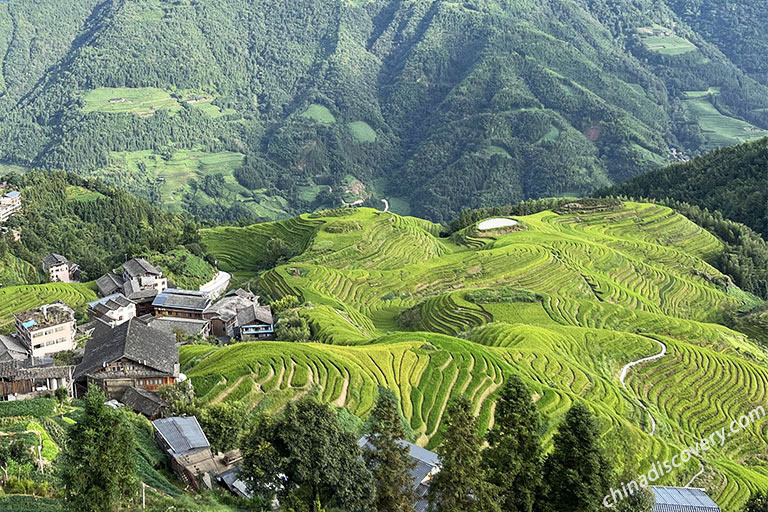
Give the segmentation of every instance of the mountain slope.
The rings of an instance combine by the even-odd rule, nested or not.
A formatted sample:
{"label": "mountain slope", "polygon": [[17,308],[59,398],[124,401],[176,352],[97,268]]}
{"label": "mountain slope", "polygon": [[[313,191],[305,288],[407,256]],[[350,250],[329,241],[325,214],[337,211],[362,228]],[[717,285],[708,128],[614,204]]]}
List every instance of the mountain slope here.
{"label": "mountain slope", "polygon": [[445,2],[441,0],[348,2],[301,0],[297,2],[222,0],[199,2],[150,0],[72,1],[66,6],[47,0],[33,6],[21,0],[0,3],[0,70],[0,161],[97,176],[170,208],[221,219],[252,217],[279,218],[314,207],[390,198],[392,207],[440,221],[452,218],[463,208],[551,195],[582,194],[635,175],[698,148],[747,140],[768,130],[768,89],[732,62],[716,38],[694,31],[698,18],[681,12],[675,2],[578,0]]}
{"label": "mountain slope", "polygon": [[[195,346],[181,348],[182,367],[204,401],[243,400],[271,411],[315,388],[321,398],[365,417],[371,409],[378,384],[394,388],[419,443],[429,446],[439,443],[439,425],[449,398],[460,395],[471,398],[483,429],[492,424],[494,396],[508,374],[519,373],[533,389],[538,407],[547,419],[546,443],[562,415],[574,401],[583,401],[600,417],[604,434],[619,466],[643,471],[762,403],[768,388],[767,356],[743,334],[719,325],[730,311],[756,302],[709,264],[725,249],[720,240],[666,207],[629,202],[603,211],[542,212],[516,218],[517,226],[483,232],[474,224],[448,238],[440,238],[437,224],[368,209],[328,211],[246,228],[203,229],[201,238],[221,264],[245,274],[258,271],[264,263],[256,257],[271,239],[281,238],[294,256],[286,263],[260,274],[252,285],[274,296],[297,295],[304,301],[299,313],[310,323],[314,343],[237,344],[226,348]],[[754,490],[768,488],[768,470],[756,454],[765,452],[765,419],[717,449],[700,456],[705,472],[695,480],[696,486],[707,487],[726,511],[735,511]],[[697,458],[659,482],[684,485],[701,469]],[[624,388],[619,380],[627,364],[658,354],[662,343],[666,348],[665,356],[629,368]]]}
{"label": "mountain slope", "polygon": [[610,189],[608,193],[660,199],[670,198],[696,205],[713,211],[718,210],[727,218],[745,224],[764,236],[768,234],[768,146],[768,138],[715,151],[683,164],[678,164],[656,170]]}

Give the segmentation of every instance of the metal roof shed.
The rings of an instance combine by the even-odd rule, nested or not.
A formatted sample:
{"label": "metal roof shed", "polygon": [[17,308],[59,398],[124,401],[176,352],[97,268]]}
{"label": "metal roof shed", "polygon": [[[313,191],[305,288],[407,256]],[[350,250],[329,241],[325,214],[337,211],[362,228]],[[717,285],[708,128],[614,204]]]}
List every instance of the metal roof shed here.
{"label": "metal roof shed", "polygon": [[653,512],[722,512],[718,506],[706,493],[704,489],[696,488],[666,487],[662,486],[651,486],[655,499]]}

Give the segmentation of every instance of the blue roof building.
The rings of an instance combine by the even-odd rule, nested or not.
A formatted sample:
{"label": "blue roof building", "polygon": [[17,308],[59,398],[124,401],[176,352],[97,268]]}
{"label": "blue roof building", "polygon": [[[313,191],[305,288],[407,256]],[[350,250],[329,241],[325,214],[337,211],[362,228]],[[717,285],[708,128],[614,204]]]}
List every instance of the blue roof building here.
{"label": "blue roof building", "polygon": [[705,490],[700,488],[652,486],[655,502],[653,512],[721,512],[719,506],[707,495]]}

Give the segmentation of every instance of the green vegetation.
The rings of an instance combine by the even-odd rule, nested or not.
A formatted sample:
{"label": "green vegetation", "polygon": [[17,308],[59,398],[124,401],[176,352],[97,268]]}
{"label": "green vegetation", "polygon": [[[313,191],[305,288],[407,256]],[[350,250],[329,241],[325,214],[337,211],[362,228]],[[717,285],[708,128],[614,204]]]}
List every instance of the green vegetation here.
{"label": "green vegetation", "polygon": [[703,148],[710,149],[722,146],[734,145],[757,138],[768,136],[768,130],[762,129],[748,122],[721,113],[711,101],[711,96],[700,96],[696,97],[689,97],[683,101],[683,106],[690,117],[698,121],[703,134],[707,141]]}
{"label": "green vegetation", "polygon": [[300,116],[312,120],[322,124],[333,124],[337,121],[335,117],[327,107],[317,104],[311,104]]}
{"label": "green vegetation", "polygon": [[13,314],[31,308],[61,300],[77,310],[84,311],[86,304],[97,299],[95,283],[51,283],[39,285],[25,285],[0,288],[0,331],[6,332],[12,330],[13,322]]}
{"label": "green vegetation", "polygon": [[89,91],[82,96],[85,104],[83,112],[128,113],[134,113],[140,115],[152,115],[159,110],[177,111],[181,109],[179,103],[166,92],[159,89],[150,87],[138,88],[113,88],[103,87]]}
{"label": "green vegetation", "polygon": [[[446,223],[462,210],[530,198],[587,194],[666,163],[675,151],[689,156],[704,147],[755,137],[768,130],[768,82],[761,58],[768,43],[759,11],[745,5],[729,11],[712,0],[636,0],[538,3],[477,0],[467,3],[427,0],[419,6],[358,1],[213,0],[205,4],[151,0],[95,6],[94,0],[73,0],[66,5],[46,0],[32,6],[23,0],[8,0],[0,8],[0,50],[0,160],[3,164],[47,170],[72,170],[127,189],[169,209],[235,223],[264,219],[279,220],[301,212],[351,203],[345,178],[352,175],[366,187],[365,205],[381,207],[381,199],[392,198],[392,210]],[[225,181],[220,197],[194,191],[187,180],[221,173]],[[689,91],[718,91],[716,98],[690,97]],[[715,31],[721,16],[726,34]],[[203,170],[205,161],[225,160]],[[745,49],[733,42],[745,39]]]}
{"label": "green vegetation", "polygon": [[[265,268],[259,255],[276,236],[291,248],[288,261],[261,273],[251,286],[267,297],[298,296],[302,305],[297,313],[309,323],[313,343],[281,342],[236,345],[224,348],[205,346],[181,347],[181,364],[204,404],[236,396],[255,410],[276,411],[292,400],[314,391],[325,402],[344,407],[363,419],[371,413],[380,384],[393,390],[418,444],[435,447],[442,441],[440,427],[448,402],[459,395],[469,397],[481,432],[493,426],[494,401],[509,376],[516,373],[532,391],[539,413],[547,420],[542,432],[545,449],[551,450],[553,429],[573,403],[583,401],[600,420],[601,435],[617,459],[617,470],[641,468],[670,456],[689,443],[753,407],[768,387],[764,353],[744,334],[726,327],[736,312],[761,302],[740,290],[713,266],[731,247],[666,206],[610,200],[572,200],[531,201],[514,207],[465,212],[454,225],[452,237],[440,237],[440,225],[365,208],[319,212],[276,223],[204,230],[201,235],[211,255],[236,271],[254,275]],[[768,488],[768,477],[759,461],[732,462],[738,453],[757,453],[766,448],[758,426],[703,458],[707,486],[725,510],[735,510],[754,490]],[[481,237],[473,236],[477,222],[501,215],[521,220],[524,230]],[[631,368],[624,388],[618,380],[624,364],[659,352],[658,339],[667,345],[666,357]],[[694,460],[660,483],[685,485],[700,468]],[[334,222],[361,228],[335,233]],[[700,378],[713,386],[696,385]]]}
{"label": "green vegetation", "polygon": [[166,277],[175,284],[178,288],[196,290],[202,285],[214,278],[216,271],[212,265],[199,256],[193,254],[185,248],[178,248],[162,254],[158,253],[143,254],[143,256],[154,265],[162,269]]}
{"label": "green vegetation", "polygon": [[[166,253],[185,244],[202,255],[196,223],[189,216],[167,213],[125,192],[113,189],[96,180],[84,179],[72,174],[32,172],[22,176],[12,175],[8,177],[21,191],[24,204],[23,213],[10,219],[9,226],[22,232],[20,243],[7,238],[0,238],[0,276],[14,276],[2,284],[36,284],[41,282],[41,264],[43,257],[51,253],[61,254],[81,267],[81,281],[90,281],[117,267],[129,257],[152,252]],[[26,290],[10,288],[0,292],[7,294],[10,302],[0,301],[0,318],[6,318],[6,312],[14,306],[20,307],[46,296],[51,299],[61,298],[75,306],[94,299],[89,285],[68,286],[55,284]],[[192,273],[200,272],[198,263]]]}
{"label": "green vegetation", "polygon": [[363,121],[355,121],[349,123],[349,127],[350,131],[355,138],[360,142],[375,142],[377,138],[376,132],[373,130],[369,124]]}

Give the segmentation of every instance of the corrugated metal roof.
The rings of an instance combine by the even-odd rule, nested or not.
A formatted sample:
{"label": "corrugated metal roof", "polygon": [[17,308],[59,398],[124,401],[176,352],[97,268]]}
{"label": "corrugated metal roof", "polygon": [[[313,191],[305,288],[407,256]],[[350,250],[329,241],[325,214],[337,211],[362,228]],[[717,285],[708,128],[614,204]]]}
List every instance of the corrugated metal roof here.
{"label": "corrugated metal roof", "polygon": [[165,440],[170,446],[172,451],[179,455],[210,447],[210,445],[203,431],[195,417],[174,417],[155,420],[153,424]]}
{"label": "corrugated metal roof", "polygon": [[721,510],[715,502],[706,494],[705,490],[697,488],[665,487],[663,486],[651,486],[655,499],[654,512],[721,512]]}

